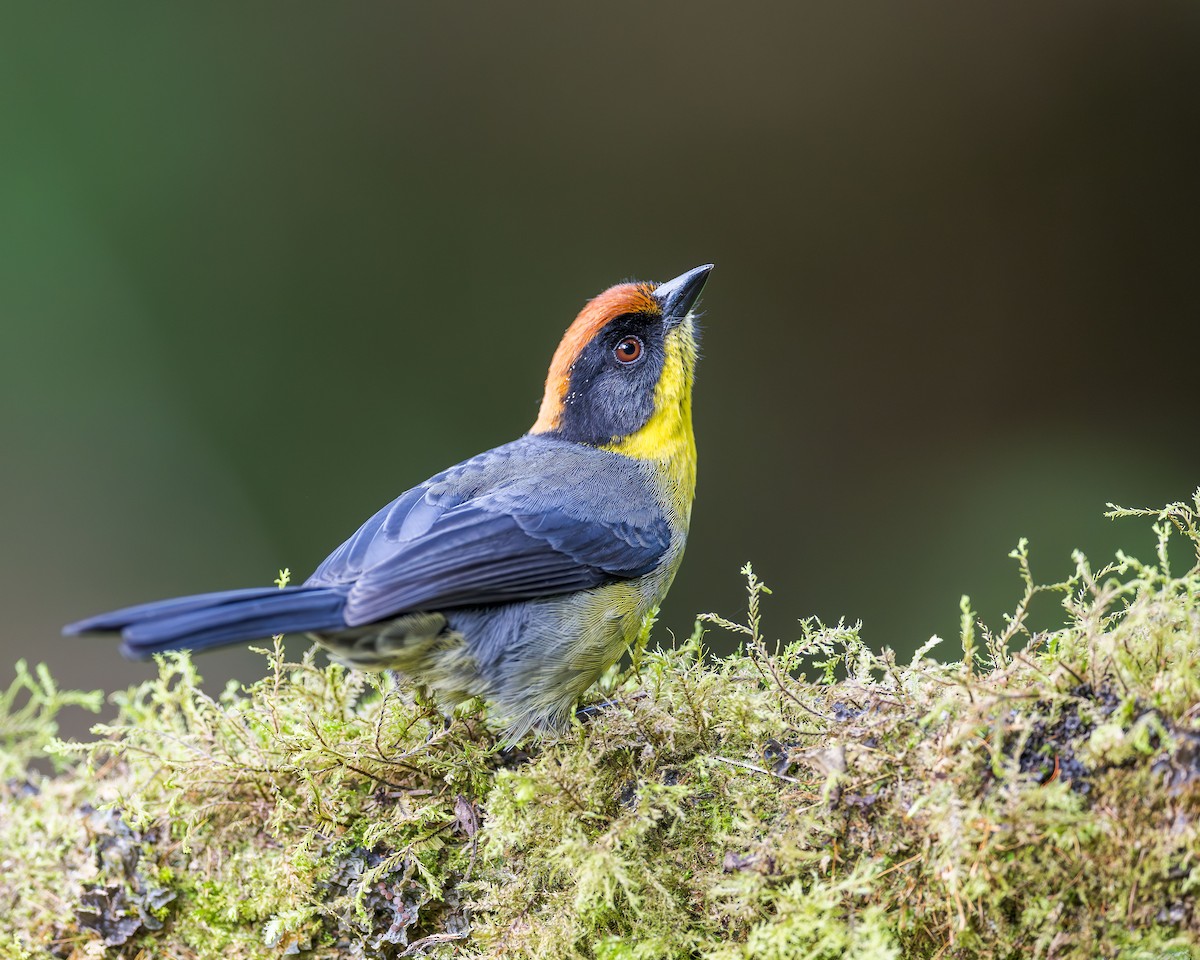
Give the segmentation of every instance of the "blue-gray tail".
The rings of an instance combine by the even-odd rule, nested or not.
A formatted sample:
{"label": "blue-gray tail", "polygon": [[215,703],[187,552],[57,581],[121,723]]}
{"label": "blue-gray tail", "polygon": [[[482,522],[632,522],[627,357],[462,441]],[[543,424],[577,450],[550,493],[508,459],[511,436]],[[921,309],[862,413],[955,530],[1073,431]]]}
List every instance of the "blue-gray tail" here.
{"label": "blue-gray tail", "polygon": [[283,588],[252,588],[195,595],[154,602],[102,614],[68,625],[63,632],[69,636],[90,632],[120,632],[122,639],[122,653],[131,658],[144,659],[158,652],[183,649],[197,650],[265,638],[284,633],[344,629],[345,593],[326,587],[298,587]]}

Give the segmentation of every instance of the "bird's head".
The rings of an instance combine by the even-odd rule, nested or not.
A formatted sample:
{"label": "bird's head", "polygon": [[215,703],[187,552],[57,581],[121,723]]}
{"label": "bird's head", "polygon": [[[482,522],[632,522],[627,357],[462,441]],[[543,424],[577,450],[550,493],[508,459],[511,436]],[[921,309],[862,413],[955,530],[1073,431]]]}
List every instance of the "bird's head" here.
{"label": "bird's head", "polygon": [[680,443],[688,447],[694,461],[691,421],[691,397],[697,348],[697,336],[692,311],[713,265],[705,264],[662,284],[632,282],[615,285],[588,302],[567,330],[552,359],[539,414],[531,432],[600,447],[641,459],[661,459],[677,456]]}

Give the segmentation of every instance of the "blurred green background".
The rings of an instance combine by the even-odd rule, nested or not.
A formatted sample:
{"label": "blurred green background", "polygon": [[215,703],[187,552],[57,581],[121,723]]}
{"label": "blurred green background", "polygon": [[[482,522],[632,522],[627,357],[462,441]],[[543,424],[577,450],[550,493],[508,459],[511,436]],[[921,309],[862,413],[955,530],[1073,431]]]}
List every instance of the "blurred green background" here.
{"label": "blurred green background", "polygon": [[[799,616],[864,620],[867,641],[909,650],[933,633],[955,638],[961,592],[993,623],[1019,594],[1010,547],[1030,536],[1036,576],[1065,576],[1071,550],[1152,552],[1148,528],[1103,520],[1105,500],[1148,505],[1187,497],[1198,483],[1196,309],[1200,224],[1200,7],[1193,3],[1069,3],[1045,4],[205,5],[6,6],[0,17],[0,581],[5,619],[0,660],[45,659],[63,684],[116,688],[149,674],[102,639],[62,640],[62,623],[114,606],[182,593],[268,583],[283,565],[302,577],[377,507],[435,470],[521,434],[535,418],[544,371],[560,333],[586,298],[626,276],[661,279],[712,260],[696,411],[701,467],[691,546],[661,623],[686,634],[697,611],[740,612],[746,559],[777,592],[766,611],[771,633],[792,636]],[[258,657],[236,650],[205,657],[209,682],[260,672]]]}

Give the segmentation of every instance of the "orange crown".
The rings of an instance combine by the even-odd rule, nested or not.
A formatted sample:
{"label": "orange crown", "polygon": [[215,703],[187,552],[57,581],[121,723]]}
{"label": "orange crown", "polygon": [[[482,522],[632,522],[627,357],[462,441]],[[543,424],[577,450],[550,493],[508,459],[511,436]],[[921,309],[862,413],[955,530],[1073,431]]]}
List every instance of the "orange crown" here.
{"label": "orange crown", "polygon": [[632,313],[659,313],[661,308],[653,296],[654,284],[630,282],[613,286],[591,299],[583,308],[565,333],[553,356],[547,377],[539,415],[530,432],[541,433],[553,431],[558,427],[569,385],[572,365],[585,347],[616,317]]}

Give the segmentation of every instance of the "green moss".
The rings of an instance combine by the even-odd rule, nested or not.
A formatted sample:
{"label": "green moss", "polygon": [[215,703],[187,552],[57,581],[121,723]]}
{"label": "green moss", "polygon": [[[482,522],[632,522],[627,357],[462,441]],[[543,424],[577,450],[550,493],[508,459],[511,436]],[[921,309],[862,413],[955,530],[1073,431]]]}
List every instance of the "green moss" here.
{"label": "green moss", "polygon": [[[1200,533],[1198,500],[1150,513],[1158,541],[1153,564],[1123,554],[1097,571],[1079,554],[1069,577],[1045,586],[1033,579],[1024,542],[1014,551],[1024,588],[1012,617],[989,629],[962,597],[961,660],[945,664],[929,659],[936,637],[906,663],[864,645],[858,627],[801,620],[792,640],[767,638],[759,606],[768,592],[747,567],[749,606],[744,622],[706,615],[690,638],[666,650],[646,649],[649,623],[627,669],[606,673],[594,696],[609,703],[562,735],[505,747],[480,702],[463,705],[448,723],[433,705],[393,682],[267,651],[264,679],[214,698],[204,695],[189,657],[163,657],[157,680],[115,696],[120,714],[86,745],[55,741],[54,716],[67,705],[98,706],[98,696],[58,692],[45,672],[23,667],[0,705],[4,776],[0,791],[0,901],[9,910],[0,955],[18,957],[167,956],[181,958],[472,956],[647,960],[651,958],[1196,957],[1200,934]],[[1061,596],[1065,623],[1040,631],[1029,623],[1031,600],[1046,592]],[[740,653],[719,661],[705,655],[705,629],[731,630],[743,639]]]}

